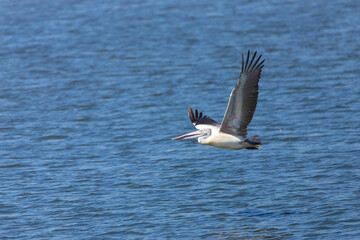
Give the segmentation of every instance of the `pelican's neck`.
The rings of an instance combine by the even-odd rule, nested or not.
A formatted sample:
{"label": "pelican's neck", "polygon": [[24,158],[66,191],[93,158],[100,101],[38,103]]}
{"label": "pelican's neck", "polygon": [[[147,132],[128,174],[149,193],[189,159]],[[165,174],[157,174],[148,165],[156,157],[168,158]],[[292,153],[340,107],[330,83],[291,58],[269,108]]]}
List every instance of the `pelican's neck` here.
{"label": "pelican's neck", "polygon": [[208,140],[211,136],[213,131],[209,128],[205,128],[201,130],[203,131],[207,134],[206,135],[199,137],[198,140],[199,143],[202,144],[206,145],[208,141]]}

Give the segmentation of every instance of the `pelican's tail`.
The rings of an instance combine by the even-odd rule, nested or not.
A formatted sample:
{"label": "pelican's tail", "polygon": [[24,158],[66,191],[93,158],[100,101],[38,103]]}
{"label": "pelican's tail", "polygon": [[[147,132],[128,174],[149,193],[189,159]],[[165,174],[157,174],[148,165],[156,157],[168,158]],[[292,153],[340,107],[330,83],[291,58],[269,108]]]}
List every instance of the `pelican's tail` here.
{"label": "pelican's tail", "polygon": [[255,150],[260,149],[261,143],[262,145],[261,139],[256,138],[259,136],[255,135],[255,136],[245,139],[245,142],[248,143],[248,146],[245,148],[248,149],[252,150],[257,149]]}

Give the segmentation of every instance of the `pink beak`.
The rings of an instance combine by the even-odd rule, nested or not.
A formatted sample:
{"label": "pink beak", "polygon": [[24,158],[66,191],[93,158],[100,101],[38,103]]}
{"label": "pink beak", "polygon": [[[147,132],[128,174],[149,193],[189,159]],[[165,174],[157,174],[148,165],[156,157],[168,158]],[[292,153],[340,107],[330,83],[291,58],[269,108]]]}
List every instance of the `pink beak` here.
{"label": "pink beak", "polygon": [[205,135],[207,134],[203,132],[200,130],[196,130],[198,131],[191,132],[177,137],[172,139],[173,140],[182,140],[195,138],[200,137]]}

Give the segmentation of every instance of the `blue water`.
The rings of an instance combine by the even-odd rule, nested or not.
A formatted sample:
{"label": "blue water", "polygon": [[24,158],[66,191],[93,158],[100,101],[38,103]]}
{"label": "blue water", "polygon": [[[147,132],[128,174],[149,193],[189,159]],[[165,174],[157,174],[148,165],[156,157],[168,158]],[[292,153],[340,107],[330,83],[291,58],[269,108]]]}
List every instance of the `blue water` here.
{"label": "blue water", "polygon": [[[359,81],[360,37],[360,2],[351,0],[337,1],[193,1],[68,1],[2,0],[0,7],[0,237],[4,239],[360,239],[360,86]],[[222,120],[230,92],[237,80],[241,64],[241,54],[249,49],[260,51],[266,60],[261,79],[258,105],[248,135],[260,135],[264,145],[257,151],[233,151],[199,145],[196,140],[170,141],[174,137],[194,129],[187,116],[186,108],[191,105],[217,121]]]}

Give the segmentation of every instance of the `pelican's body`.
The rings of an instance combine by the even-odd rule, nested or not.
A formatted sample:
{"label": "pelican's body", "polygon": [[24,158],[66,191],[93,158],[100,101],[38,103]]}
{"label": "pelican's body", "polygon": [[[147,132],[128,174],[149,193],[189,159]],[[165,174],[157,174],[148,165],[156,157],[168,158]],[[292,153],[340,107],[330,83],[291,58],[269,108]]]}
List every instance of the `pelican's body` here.
{"label": "pelican's body", "polygon": [[254,54],[250,62],[250,52],[249,50],[245,64],[243,55],[242,57],[242,70],[237,84],[231,93],[226,111],[221,125],[217,122],[206,116],[197,110],[193,111],[191,107],[188,108],[188,114],[191,121],[198,130],[172,139],[188,139],[198,137],[198,142],[204,145],[208,145],[220,148],[235,150],[239,150],[244,148],[249,149],[259,149],[262,141],[255,136],[247,139],[247,127],[251,121],[257,104],[258,90],[258,84],[265,59],[259,63],[261,56],[261,54],[254,63],[256,52]]}
{"label": "pelican's body", "polygon": [[[235,150],[239,150],[245,148],[251,148],[251,150],[254,146],[246,139],[240,136],[237,136],[221,132],[220,129],[220,125],[218,126],[214,126],[202,124],[196,125],[197,126],[195,127],[201,131],[205,131],[206,129],[210,129],[211,133],[211,134],[199,137],[198,140],[199,143],[204,145],[208,145],[220,148]],[[255,141],[256,141],[255,137],[254,139],[249,139]]]}
{"label": "pelican's body", "polygon": [[239,137],[218,131],[211,135],[207,138],[203,139],[199,138],[198,142],[204,145],[208,145],[220,148],[222,148],[234,150],[239,150],[250,146],[249,144]]}
{"label": "pelican's body", "polygon": [[244,140],[245,139],[239,139],[241,138],[235,136],[218,131],[204,139],[198,138],[198,142],[204,145],[209,145],[220,148],[235,150],[239,150],[245,148],[247,144]]}

